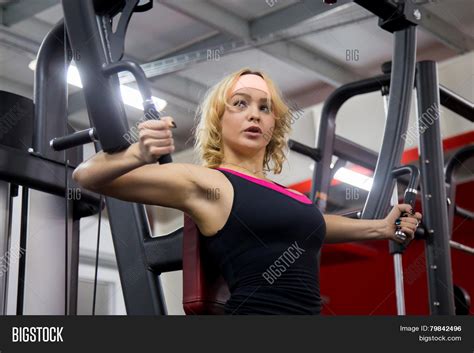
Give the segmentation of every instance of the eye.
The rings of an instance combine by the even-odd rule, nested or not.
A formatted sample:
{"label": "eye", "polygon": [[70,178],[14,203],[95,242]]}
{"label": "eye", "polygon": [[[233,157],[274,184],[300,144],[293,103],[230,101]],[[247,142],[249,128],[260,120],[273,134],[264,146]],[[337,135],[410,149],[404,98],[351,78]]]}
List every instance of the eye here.
{"label": "eye", "polygon": [[269,113],[270,111],[270,109],[268,105],[263,105],[259,108],[262,110],[266,113]]}
{"label": "eye", "polygon": [[247,106],[247,102],[243,100],[239,100],[235,101],[233,105],[236,106],[241,107],[239,108],[243,108]]}

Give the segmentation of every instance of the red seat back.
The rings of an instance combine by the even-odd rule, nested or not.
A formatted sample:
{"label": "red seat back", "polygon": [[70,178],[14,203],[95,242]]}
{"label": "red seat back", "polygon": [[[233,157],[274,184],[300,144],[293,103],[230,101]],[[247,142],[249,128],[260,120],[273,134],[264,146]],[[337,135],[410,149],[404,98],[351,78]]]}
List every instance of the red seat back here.
{"label": "red seat back", "polygon": [[192,219],[185,213],[184,218],[183,251],[183,305],[185,313],[189,315],[195,314],[224,314],[223,306],[230,296],[228,287],[218,269],[209,259],[206,255],[204,247],[201,246],[202,236]]}

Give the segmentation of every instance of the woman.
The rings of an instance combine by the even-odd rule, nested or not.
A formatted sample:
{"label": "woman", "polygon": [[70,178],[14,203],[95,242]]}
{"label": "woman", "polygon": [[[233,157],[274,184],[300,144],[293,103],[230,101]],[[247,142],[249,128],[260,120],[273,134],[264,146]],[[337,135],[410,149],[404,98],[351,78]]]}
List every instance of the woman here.
{"label": "woman", "polygon": [[203,242],[208,254],[219,268],[231,291],[231,297],[224,306],[227,314],[319,314],[321,309],[319,286],[319,267],[317,256],[323,242],[345,242],[378,239],[392,239],[398,242],[404,241],[394,236],[397,229],[401,229],[407,236],[406,242],[412,239],[421,216],[405,204],[395,206],[384,220],[355,220],[333,215],[323,215],[307,197],[266,178],[265,173],[272,165],[274,174],[280,173],[285,159],[284,150],[287,146],[287,136],[290,130],[291,111],[283,101],[272,80],[262,73],[243,69],[224,78],[210,90],[199,109],[200,120],[195,133],[195,147],[204,165],[177,163],[161,165],[155,163],[160,156],[175,151],[170,127],[175,125],[171,117],[142,122],[139,126],[140,134],[139,141],[120,153],[110,154],[100,152],[77,167],[73,175],[75,181],[85,188],[123,200],[175,208],[187,213],[195,222],[203,237]]}

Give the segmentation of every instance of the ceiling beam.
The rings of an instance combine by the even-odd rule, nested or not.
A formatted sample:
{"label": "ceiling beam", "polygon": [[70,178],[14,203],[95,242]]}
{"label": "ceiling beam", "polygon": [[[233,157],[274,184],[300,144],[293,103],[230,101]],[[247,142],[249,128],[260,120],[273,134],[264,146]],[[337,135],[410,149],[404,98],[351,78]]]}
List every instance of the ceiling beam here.
{"label": "ceiling beam", "polygon": [[176,56],[188,54],[192,52],[203,51],[218,47],[222,45],[236,40],[235,36],[230,35],[226,33],[218,33],[209,37],[194,43],[185,47],[181,47],[174,50],[168,52],[164,55],[160,55],[160,60],[168,59]]}
{"label": "ceiling beam", "polygon": [[356,74],[351,72],[345,68],[317,53],[313,50],[306,49],[306,48],[291,41],[280,41],[267,45],[261,46],[260,49],[274,57],[293,65],[297,65],[305,68],[315,73],[321,81],[323,81],[331,85],[336,86],[355,81],[361,78]]}
{"label": "ceiling beam", "polygon": [[421,28],[434,36],[444,44],[457,52],[461,54],[474,50],[474,38],[461,31],[452,24],[426,9],[422,9],[421,14],[420,22],[419,24]]}
{"label": "ceiling beam", "polygon": [[[300,23],[310,18],[338,10],[339,5],[345,5],[354,7],[359,5],[353,4],[348,5],[353,1],[338,1],[337,4],[329,6],[322,3],[322,1],[304,0],[291,6],[256,19],[250,23],[250,35],[254,38],[260,36],[267,35]],[[434,36],[447,46],[462,54],[469,51],[474,50],[474,38],[463,32],[454,25],[443,19],[422,6],[425,4],[420,4],[421,16],[419,23],[420,28]]]}
{"label": "ceiling beam", "polygon": [[28,0],[22,0],[3,7],[2,12],[2,24],[6,26],[11,26],[17,23],[27,19],[47,9],[60,3],[60,0],[38,0],[34,1]]}
{"label": "ceiling beam", "polygon": [[0,45],[8,49],[16,52],[22,55],[26,56],[31,60],[35,58],[40,45],[41,44],[23,36],[19,35],[9,28],[0,24]]}
{"label": "ceiling beam", "polygon": [[249,24],[250,28],[250,36],[253,38],[270,35],[276,32],[287,29],[293,26],[300,24],[307,19],[331,13],[336,9],[342,5],[345,5],[352,2],[352,0],[339,0],[336,4],[330,5],[323,3],[323,1],[306,0],[302,0],[285,8],[252,20]]}
{"label": "ceiling beam", "polygon": [[[284,61],[295,65],[302,66],[316,73],[320,79],[332,85],[339,85],[353,81],[359,77],[356,74],[332,61],[317,52],[307,49],[296,43],[291,41],[279,42],[257,47],[261,50]],[[236,19],[237,16],[230,14],[207,2],[203,1],[183,1],[159,0],[159,2],[179,12],[209,25],[222,32],[238,38],[251,41],[250,30],[250,26],[248,22],[241,18]],[[219,13],[219,17],[212,17],[210,13]],[[226,25],[231,22],[233,25]]]}
{"label": "ceiling beam", "polygon": [[[191,112],[195,111],[200,99],[209,87],[191,79],[175,75],[158,76],[153,80],[149,80],[151,87],[159,92],[160,97],[181,108]],[[140,61],[132,56],[127,57],[133,61],[138,62]]]}
{"label": "ceiling beam", "polygon": [[250,30],[247,21],[237,16],[232,13],[214,5],[206,1],[198,0],[189,1],[163,0],[157,0],[162,4],[198,21],[206,24],[213,28],[217,29],[222,32],[226,32],[240,38],[246,38],[250,37]]}

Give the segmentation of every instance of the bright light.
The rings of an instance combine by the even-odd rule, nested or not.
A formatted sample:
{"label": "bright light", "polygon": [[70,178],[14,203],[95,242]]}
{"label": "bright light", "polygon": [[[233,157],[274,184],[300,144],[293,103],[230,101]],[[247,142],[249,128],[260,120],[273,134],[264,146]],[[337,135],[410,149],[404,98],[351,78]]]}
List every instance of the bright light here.
{"label": "bright light", "polygon": [[81,88],[83,88],[79,72],[76,66],[70,65],[68,71],[67,79],[68,83],[74,86]]}
{"label": "bright light", "polygon": [[[373,178],[351,170],[344,167],[340,167],[335,173],[334,178],[339,181],[365,190],[370,191],[373,182]],[[314,171],[314,162],[309,167],[310,171]],[[334,163],[331,163],[331,168],[334,168]]]}
{"label": "bright light", "polygon": [[[137,89],[124,85],[120,85],[121,94],[124,104],[131,106],[140,110],[143,110],[143,102],[142,97],[140,93]],[[81,88],[83,87],[77,67],[72,64],[68,68],[67,82],[72,85]],[[158,111],[162,111],[166,107],[167,103],[165,100],[153,96],[152,98],[156,108]],[[36,68],[36,59],[29,63],[28,67],[34,71]]]}
{"label": "bright light", "polygon": [[353,171],[344,167],[337,170],[334,176],[334,179],[338,180],[347,184],[369,191],[371,189],[373,182],[373,178]]}

